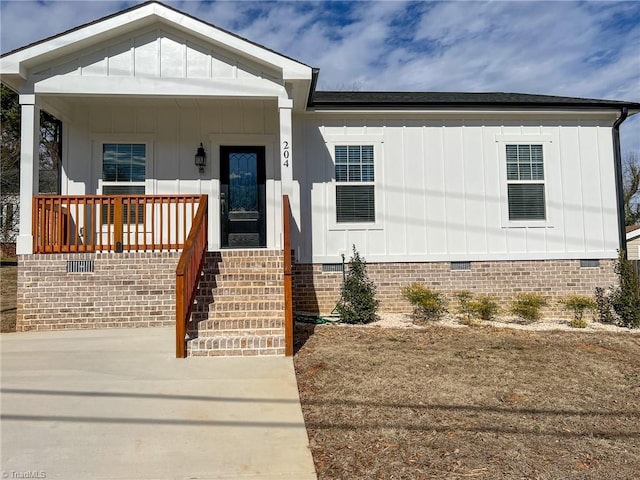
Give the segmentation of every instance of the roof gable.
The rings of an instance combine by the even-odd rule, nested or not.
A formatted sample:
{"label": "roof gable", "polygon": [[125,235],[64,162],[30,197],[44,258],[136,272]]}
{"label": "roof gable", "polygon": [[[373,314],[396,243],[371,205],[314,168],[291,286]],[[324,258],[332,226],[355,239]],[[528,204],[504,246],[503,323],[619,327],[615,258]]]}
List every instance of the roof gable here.
{"label": "roof gable", "polygon": [[272,66],[258,63],[221,47],[213,47],[169,25],[159,23],[131,34],[121,36],[63,57],[39,66],[33,72],[34,81],[38,81],[55,76],[130,77],[183,78],[192,79],[220,79],[253,78],[266,79],[281,85],[283,83],[282,72]]}
{"label": "roof gable", "polygon": [[[191,38],[193,43],[207,46],[211,51],[228,52],[227,56],[233,56],[267,71],[277,71],[283,80],[311,80],[312,69],[301,63],[181,12],[156,2],[149,2],[81,26],[55,36],[5,54],[0,59],[0,71],[10,83],[14,85],[25,79],[31,70],[41,71],[43,66],[50,66],[89,50],[98,51],[105,45],[112,45],[117,38],[137,38],[137,33],[155,27],[172,31],[184,39]],[[167,47],[171,49],[171,41],[167,40]],[[193,54],[199,49],[192,49]]]}

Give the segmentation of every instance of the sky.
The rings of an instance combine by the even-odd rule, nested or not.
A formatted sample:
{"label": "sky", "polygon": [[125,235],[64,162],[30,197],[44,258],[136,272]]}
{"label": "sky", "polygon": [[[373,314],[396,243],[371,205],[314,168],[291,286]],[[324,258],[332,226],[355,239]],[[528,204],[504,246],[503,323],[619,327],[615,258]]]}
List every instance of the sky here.
{"label": "sky", "polygon": [[[314,67],[320,68],[318,90],[337,90],[508,92],[543,94],[640,102],[640,1],[492,1],[407,2],[403,1],[205,1],[183,0],[164,3]],[[3,53],[142,2],[124,1],[0,0],[0,49]],[[640,113],[625,122],[620,129],[623,157],[631,151],[640,152],[640,118]]]}

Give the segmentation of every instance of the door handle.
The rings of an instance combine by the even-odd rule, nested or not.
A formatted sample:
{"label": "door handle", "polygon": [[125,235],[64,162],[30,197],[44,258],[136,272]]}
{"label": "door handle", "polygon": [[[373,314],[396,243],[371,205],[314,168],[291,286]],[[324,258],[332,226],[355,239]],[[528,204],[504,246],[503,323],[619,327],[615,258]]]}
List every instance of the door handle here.
{"label": "door handle", "polygon": [[223,194],[221,194],[221,202],[220,200],[221,206],[221,214],[224,215],[226,214],[226,206],[225,195]]}

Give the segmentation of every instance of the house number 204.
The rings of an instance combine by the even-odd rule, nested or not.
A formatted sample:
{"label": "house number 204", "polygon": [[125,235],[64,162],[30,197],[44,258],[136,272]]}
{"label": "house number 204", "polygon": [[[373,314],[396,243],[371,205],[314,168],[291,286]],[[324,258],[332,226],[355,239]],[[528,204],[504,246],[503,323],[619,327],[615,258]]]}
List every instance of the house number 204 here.
{"label": "house number 204", "polygon": [[290,151],[290,143],[287,141],[283,141],[282,150],[283,160],[283,164],[285,167],[289,167]]}

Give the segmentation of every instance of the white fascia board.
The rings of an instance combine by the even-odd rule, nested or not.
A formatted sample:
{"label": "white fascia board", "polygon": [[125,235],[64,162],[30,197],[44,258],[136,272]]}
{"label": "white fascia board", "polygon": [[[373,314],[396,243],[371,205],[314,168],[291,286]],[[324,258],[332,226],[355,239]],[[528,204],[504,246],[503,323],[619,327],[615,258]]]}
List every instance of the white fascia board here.
{"label": "white fascia board", "polygon": [[280,97],[287,98],[286,90],[282,86],[259,79],[204,79],[141,77],[103,77],[64,76],[47,78],[34,84],[35,94],[85,95],[92,96],[109,95],[124,96],[128,95],[141,96],[212,97],[238,97],[269,98]]}
{"label": "white fascia board", "polygon": [[444,118],[461,119],[476,117],[486,118],[525,117],[533,117],[538,118],[542,117],[575,119],[576,118],[595,118],[615,120],[620,114],[619,110],[601,110],[594,109],[588,110],[572,109],[555,110],[531,108],[526,110],[498,109],[485,110],[467,109],[417,109],[409,107],[405,109],[318,109],[311,107],[305,112],[317,115],[338,116],[352,115],[363,116],[369,115],[413,117],[440,119]]}
{"label": "white fascia board", "polygon": [[634,239],[640,237],[640,229],[637,229],[630,232],[626,233],[626,240],[629,241]]}
{"label": "white fascia board", "polygon": [[[69,32],[18,51],[5,57],[0,60],[0,73],[19,73],[26,79],[26,69],[75,52],[130,31],[137,29],[144,25],[153,23],[154,16],[151,4],[104,20]],[[5,72],[5,61],[7,69],[12,69]]]}
{"label": "white fascia board", "polygon": [[20,63],[13,55],[1,58],[0,59],[0,73],[3,78],[10,76],[21,76],[24,78],[26,75],[26,69],[22,68]]}

